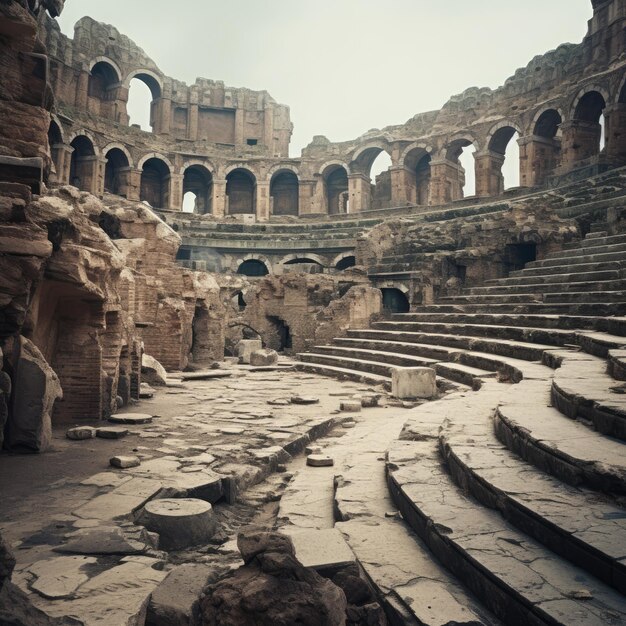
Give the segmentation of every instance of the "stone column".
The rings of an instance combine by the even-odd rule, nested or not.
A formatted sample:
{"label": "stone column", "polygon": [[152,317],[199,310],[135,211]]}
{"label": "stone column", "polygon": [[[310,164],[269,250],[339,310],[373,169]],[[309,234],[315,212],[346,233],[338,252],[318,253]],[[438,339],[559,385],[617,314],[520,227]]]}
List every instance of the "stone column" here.
{"label": "stone column", "polygon": [[78,181],[71,180],[70,184],[77,184],[82,191],[86,191],[94,195],[98,195],[98,189],[99,165],[100,167],[99,157],[93,155],[89,156],[78,157],[76,160],[76,174]]}
{"label": "stone column", "polygon": [[371,208],[372,194],[372,186],[369,177],[361,173],[353,173],[348,176],[349,206],[349,213],[356,213],[367,210]]}
{"label": "stone column", "polygon": [[621,164],[626,161],[626,103],[619,103],[607,107],[604,112],[605,118],[606,150],[605,151],[606,157],[609,163]]}
{"label": "stone column", "polygon": [[87,111],[88,94],[89,84],[89,79],[90,73],[82,70],[78,78],[76,89],[76,107],[78,110]]}
{"label": "stone column", "polygon": [[561,124],[562,136],[561,165],[561,171],[565,173],[574,169],[579,162],[598,155],[601,135],[601,128],[600,123],[575,120]]}
{"label": "stone column", "polygon": [[131,178],[133,170],[130,167],[118,168],[119,184],[119,195],[129,199],[129,194],[131,191],[131,187],[132,183]]}
{"label": "stone column", "polygon": [[190,90],[190,94],[188,118],[187,138],[194,141],[198,139],[198,121],[199,111],[198,107],[199,95],[197,90],[193,86]]}
{"label": "stone column", "polygon": [[504,178],[501,171],[505,159],[505,155],[488,150],[481,152],[476,152],[474,156],[476,164],[476,195],[480,197],[492,197],[500,195],[504,192]]}
{"label": "stone column", "polygon": [[130,120],[127,108],[128,104],[129,96],[129,89],[125,87],[120,86],[118,90],[118,94],[117,98],[119,105],[119,122],[121,125],[130,126]]}
{"label": "stone column", "polygon": [[270,216],[270,182],[258,182],[256,188],[256,216],[258,221],[268,221]]}
{"label": "stone column", "polygon": [[65,185],[69,184],[71,160],[71,155],[74,151],[74,148],[65,144],[54,144],[51,148],[52,156],[56,172],[56,182],[60,185]]}
{"label": "stone column", "polygon": [[226,187],[227,181],[225,180],[214,179],[212,187],[212,207],[213,215],[218,218],[223,218],[226,214]]}
{"label": "stone column", "polygon": [[128,168],[128,171],[125,177],[126,179],[126,196],[128,200],[140,201],[141,189],[141,179],[142,171],[138,169]]}
{"label": "stone column", "polygon": [[314,213],[320,213],[321,211],[320,207],[316,206],[315,201],[315,196],[316,180],[299,180],[299,215],[304,215]]}
{"label": "stone column", "polygon": [[267,148],[272,156],[274,153],[274,110],[272,106],[268,104],[265,108],[264,113],[264,143]]}
{"label": "stone column", "polygon": [[169,196],[167,206],[163,208],[178,211],[182,211],[183,201],[183,180],[184,176],[180,174],[171,174],[169,180]]}
{"label": "stone column", "polygon": [[455,163],[446,159],[431,161],[430,200],[430,205],[439,205],[448,203],[457,200],[464,198],[463,189],[465,182],[465,171],[459,163]]}
{"label": "stone column", "polygon": [[[245,143],[244,131],[245,121],[245,111],[241,108],[237,108],[235,111],[235,136],[234,140],[236,145],[241,145]],[[237,107],[241,106],[239,103]]]}
{"label": "stone column", "polygon": [[391,182],[391,203],[393,207],[400,207],[409,204],[417,204],[416,191],[416,173],[403,166],[394,166],[390,168]]}
{"label": "stone column", "polygon": [[558,166],[560,157],[561,143],[559,139],[552,139],[534,135],[523,137],[518,140],[520,147],[520,185],[524,187],[535,187],[543,185]]}
{"label": "stone column", "polygon": [[97,169],[96,170],[97,174],[96,183],[96,190],[95,195],[102,198],[104,194],[105,179],[105,175],[107,159],[103,157],[98,157]]}

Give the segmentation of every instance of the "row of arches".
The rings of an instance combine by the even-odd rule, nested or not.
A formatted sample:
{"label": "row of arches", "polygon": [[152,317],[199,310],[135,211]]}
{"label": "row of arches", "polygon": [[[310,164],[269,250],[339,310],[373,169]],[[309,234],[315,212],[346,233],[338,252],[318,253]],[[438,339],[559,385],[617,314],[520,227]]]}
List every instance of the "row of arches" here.
{"label": "row of arches", "polygon": [[[250,255],[240,261],[237,267],[236,273],[242,275],[255,278],[269,275],[273,269],[272,264],[269,259],[259,256]],[[282,260],[277,264],[284,266],[305,265],[318,266],[325,269],[327,267],[324,261],[316,255],[290,255]],[[351,253],[343,253],[332,261],[331,266],[335,271],[344,271],[356,265],[356,257]]]}

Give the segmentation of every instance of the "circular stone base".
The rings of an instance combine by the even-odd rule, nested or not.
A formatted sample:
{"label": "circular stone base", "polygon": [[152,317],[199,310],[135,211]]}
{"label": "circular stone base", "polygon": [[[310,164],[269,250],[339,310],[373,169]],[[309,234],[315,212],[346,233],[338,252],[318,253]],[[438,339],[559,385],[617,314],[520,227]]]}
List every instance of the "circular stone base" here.
{"label": "circular stone base", "polygon": [[138,523],[145,526],[147,530],[158,533],[160,537],[159,547],[166,550],[178,550],[205,543],[213,536],[216,526],[214,515],[211,505],[206,501],[195,499],[178,499],[159,499],[148,502],[137,518]]}
{"label": "circular stone base", "polygon": [[321,454],[312,454],[307,457],[307,465],[314,467],[328,467],[334,465],[334,460],[329,456]]}
{"label": "circular stone base", "polygon": [[153,416],[149,414],[137,413],[127,413],[125,414],[115,414],[110,417],[109,421],[113,423],[126,424],[143,424],[152,422]]}

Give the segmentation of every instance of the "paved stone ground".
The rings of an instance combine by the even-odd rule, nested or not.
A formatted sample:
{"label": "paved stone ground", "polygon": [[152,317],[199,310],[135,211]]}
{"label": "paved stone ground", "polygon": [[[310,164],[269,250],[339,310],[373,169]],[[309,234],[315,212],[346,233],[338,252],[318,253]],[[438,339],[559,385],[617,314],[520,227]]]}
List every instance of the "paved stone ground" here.
{"label": "paved stone ground", "polygon": [[[383,450],[406,421],[409,407],[383,397],[382,406],[354,414],[339,411],[340,402],[374,389],[358,383],[336,380],[295,371],[257,371],[235,366],[230,377],[188,381],[157,390],[155,397],[128,408],[128,412],[143,412],[157,416],[151,423],[128,426],[130,434],[120,440],[94,439],[72,442],[64,436],[69,423],[55,427],[53,451],[37,456],[0,455],[0,531],[14,547],[18,562],[13,581],[29,593],[37,606],[55,616],[69,614],[89,625],[140,624],[147,609],[147,598],[173,567],[188,563],[209,565],[207,577],[212,580],[241,563],[235,543],[236,534],[243,526],[274,527],[279,500],[295,469],[304,462],[303,456],[291,461],[313,439],[323,436],[334,443],[333,453],[348,459],[358,432],[363,444],[357,452],[367,452],[368,442],[377,441],[376,450]],[[133,513],[155,495],[199,495],[214,502],[219,529],[209,546],[167,554],[153,547],[152,537],[133,523]],[[329,477],[304,507],[299,495],[284,503],[301,509],[314,527],[332,527],[332,469],[308,468],[311,478]],[[109,466],[109,458],[115,455],[138,455],[142,461],[141,466],[121,471]],[[319,398],[316,404],[292,404],[290,398],[296,395]],[[376,451],[376,481],[383,479],[384,458]],[[343,428],[342,422],[355,417],[356,428]],[[238,493],[236,503],[227,502],[234,492]],[[381,484],[376,496],[384,497]],[[391,506],[386,500],[381,510]]]}

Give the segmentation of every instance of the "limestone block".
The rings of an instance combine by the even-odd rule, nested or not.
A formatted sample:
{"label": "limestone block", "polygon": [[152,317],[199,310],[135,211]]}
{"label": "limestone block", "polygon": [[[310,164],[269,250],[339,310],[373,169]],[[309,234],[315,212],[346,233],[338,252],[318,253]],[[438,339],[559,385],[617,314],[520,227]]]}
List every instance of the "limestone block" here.
{"label": "limestone block", "polygon": [[250,364],[253,366],[270,366],[276,364],[278,360],[278,353],[271,349],[261,349],[263,350],[258,350],[252,353],[250,357]]}
{"label": "limestone block", "polygon": [[57,375],[48,364],[39,350],[27,338],[21,337],[17,340],[20,342],[19,358],[14,370],[13,383],[13,410],[8,420],[5,431],[6,437],[5,445],[10,449],[24,449],[41,452],[47,449],[51,441],[52,432],[51,425],[51,416],[55,401],[62,398],[62,389]]}
{"label": "limestone block", "polygon": [[119,439],[126,436],[129,432],[128,429],[121,427],[100,427],[96,429],[96,436],[100,438],[107,439]]}
{"label": "limestone block", "polygon": [[405,368],[399,367],[392,370],[392,395],[399,399],[432,399],[437,393],[435,369],[423,367]]}
{"label": "limestone block", "polygon": [[337,529],[310,530],[303,530],[295,531],[289,534],[294,546],[296,558],[302,565],[315,569],[319,572],[328,573],[339,570],[356,563],[356,557],[346,542],[341,532]]}
{"label": "limestone block", "polygon": [[207,501],[189,498],[175,498],[173,499],[159,499],[147,503],[138,517],[138,523],[142,524],[150,531],[158,533],[160,537],[160,547],[166,550],[175,550],[205,543],[212,537],[216,529],[216,523],[211,505]]}
{"label": "limestone block", "polygon": [[334,460],[330,456],[322,454],[312,454],[307,457],[307,465],[313,467],[329,467],[334,465]]}
{"label": "limestone block", "polygon": [[361,400],[344,401],[340,403],[340,410],[346,412],[360,412],[362,407]]}
{"label": "limestone block", "polygon": [[239,359],[239,363],[244,364],[250,364],[251,358],[252,353],[258,351],[262,350],[262,340],[242,340],[238,343],[236,348]]}
{"label": "limestone block", "polygon": [[96,437],[97,429],[93,427],[87,426],[80,426],[78,427],[71,428],[66,431],[66,438],[73,440],[86,440],[91,439]]}
{"label": "limestone block", "polygon": [[123,469],[131,468],[139,466],[141,462],[139,458],[135,456],[115,456],[110,459],[110,464],[111,466]]}
{"label": "limestone block", "polygon": [[142,356],[142,363],[141,368],[142,376],[145,380],[147,382],[152,385],[161,385],[163,386],[167,384],[167,373],[164,367],[153,357],[144,353]]}

